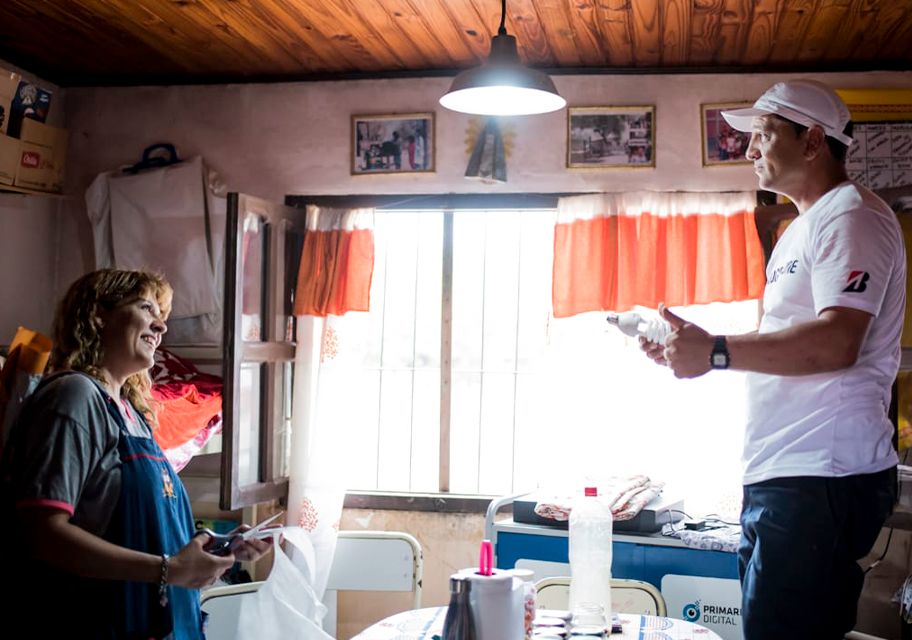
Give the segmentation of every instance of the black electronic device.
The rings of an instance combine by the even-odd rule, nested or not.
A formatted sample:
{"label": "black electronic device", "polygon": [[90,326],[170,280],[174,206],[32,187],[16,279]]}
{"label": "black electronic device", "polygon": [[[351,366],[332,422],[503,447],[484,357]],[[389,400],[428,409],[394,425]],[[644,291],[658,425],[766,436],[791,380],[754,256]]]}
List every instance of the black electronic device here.
{"label": "black electronic device", "polygon": [[[661,531],[663,525],[670,522],[677,522],[683,519],[684,504],[682,499],[669,497],[664,494],[660,494],[651,501],[633,518],[629,520],[614,520],[613,531],[623,533],[649,534]],[[534,509],[540,498],[537,494],[528,494],[513,500],[513,520],[518,523],[542,525],[560,529],[568,529],[568,521],[561,521],[542,517],[535,513]]]}

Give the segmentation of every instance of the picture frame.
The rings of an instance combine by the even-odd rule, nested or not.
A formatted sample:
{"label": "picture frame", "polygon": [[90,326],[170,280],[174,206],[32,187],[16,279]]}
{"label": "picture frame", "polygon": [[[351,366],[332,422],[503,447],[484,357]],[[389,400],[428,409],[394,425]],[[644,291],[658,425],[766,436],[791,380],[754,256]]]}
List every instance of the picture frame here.
{"label": "picture frame", "polygon": [[352,175],[431,173],[436,171],[435,160],[436,148],[434,112],[420,113],[352,115],[350,160]]}
{"label": "picture frame", "polygon": [[703,166],[724,165],[735,165],[752,164],[746,157],[746,153],[750,140],[750,134],[734,130],[724,120],[721,111],[730,109],[749,108],[753,104],[749,102],[730,102],[701,104],[701,120],[702,162]]}
{"label": "picture frame", "polygon": [[655,168],[655,105],[636,106],[572,107],[568,109],[567,168]]}

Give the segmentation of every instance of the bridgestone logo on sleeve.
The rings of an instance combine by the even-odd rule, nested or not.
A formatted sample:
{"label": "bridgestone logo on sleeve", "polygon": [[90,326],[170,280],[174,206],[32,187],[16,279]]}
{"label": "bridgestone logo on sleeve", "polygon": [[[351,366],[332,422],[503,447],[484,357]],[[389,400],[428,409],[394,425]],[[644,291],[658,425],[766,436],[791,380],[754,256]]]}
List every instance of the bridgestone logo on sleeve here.
{"label": "bridgestone logo on sleeve", "polygon": [[860,293],[865,291],[867,286],[867,281],[869,280],[870,276],[868,272],[860,271],[852,271],[849,276],[847,281],[847,285],[843,292],[854,293]]}

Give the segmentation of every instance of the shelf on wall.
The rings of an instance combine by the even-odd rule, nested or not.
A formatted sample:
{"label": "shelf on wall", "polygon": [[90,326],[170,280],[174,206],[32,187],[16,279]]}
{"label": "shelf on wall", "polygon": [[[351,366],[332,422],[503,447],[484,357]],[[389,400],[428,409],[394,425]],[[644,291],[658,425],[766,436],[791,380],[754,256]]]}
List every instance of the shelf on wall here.
{"label": "shelf on wall", "polygon": [[223,356],[223,349],[221,345],[196,345],[180,344],[174,345],[163,343],[162,347],[168,351],[181,358],[192,361],[195,365],[204,365],[221,364]]}
{"label": "shelf on wall", "polygon": [[31,189],[10,185],[0,185],[0,193],[9,193],[27,195],[36,195],[57,198],[63,198],[67,197],[66,194],[53,192],[42,191]]}

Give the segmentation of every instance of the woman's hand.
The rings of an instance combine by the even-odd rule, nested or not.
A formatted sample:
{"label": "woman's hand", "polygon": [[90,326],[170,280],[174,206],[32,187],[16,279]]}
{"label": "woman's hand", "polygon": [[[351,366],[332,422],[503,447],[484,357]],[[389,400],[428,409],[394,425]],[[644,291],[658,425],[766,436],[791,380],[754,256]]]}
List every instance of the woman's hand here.
{"label": "woman's hand", "polygon": [[[272,545],[272,538],[251,538],[246,540],[239,540],[231,546],[231,550],[237,560],[244,562],[251,562],[257,560],[271,549]],[[231,532],[240,534],[251,529],[251,526],[245,524],[238,527]],[[275,535],[280,535],[281,526],[276,525],[279,530]],[[269,531],[268,527],[261,531]]]}
{"label": "woman's hand", "polygon": [[211,540],[208,535],[201,534],[195,536],[174,556],[170,559],[168,573],[168,583],[177,586],[198,589],[215,583],[222,574],[229,570],[236,560],[234,554],[218,556],[204,550],[204,546]]}

